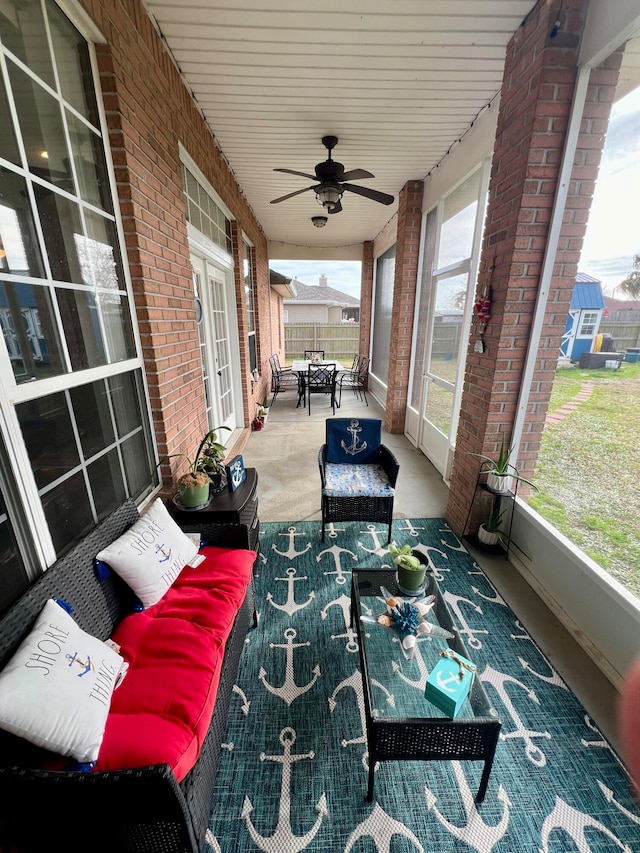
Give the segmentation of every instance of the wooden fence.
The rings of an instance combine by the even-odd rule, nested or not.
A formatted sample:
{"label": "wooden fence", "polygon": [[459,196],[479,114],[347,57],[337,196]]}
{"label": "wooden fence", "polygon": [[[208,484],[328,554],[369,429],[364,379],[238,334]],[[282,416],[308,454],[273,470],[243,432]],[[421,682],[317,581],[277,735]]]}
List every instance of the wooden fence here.
{"label": "wooden fence", "polygon": [[[609,334],[613,337],[614,348],[616,352],[625,352],[627,348],[635,348],[640,347],[640,319],[633,322],[628,322],[633,318],[628,318],[626,322],[618,321],[611,316],[601,321],[599,332],[603,334]],[[628,315],[629,313],[636,314],[640,312],[613,312]]]}
{"label": "wooden fence", "polygon": [[305,350],[317,349],[324,350],[326,358],[332,358],[350,365],[353,358],[359,351],[359,324],[337,323],[318,324],[313,322],[300,322],[284,324],[285,338],[285,359],[288,363],[293,360],[302,358]]}

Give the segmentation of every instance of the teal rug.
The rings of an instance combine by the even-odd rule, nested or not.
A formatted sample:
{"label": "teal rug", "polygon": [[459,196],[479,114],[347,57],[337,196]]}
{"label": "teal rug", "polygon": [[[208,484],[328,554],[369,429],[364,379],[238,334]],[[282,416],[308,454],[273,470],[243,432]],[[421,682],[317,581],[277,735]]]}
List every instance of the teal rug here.
{"label": "teal rug", "polygon": [[[457,627],[503,725],[485,801],[474,803],[483,762],[382,762],[376,770],[373,802],[365,801],[368,761],[357,639],[349,624],[349,599],[352,568],[389,566],[384,526],[357,522],[334,526],[321,544],[319,522],[262,524],[260,569],[255,584],[259,624],[250,631],[241,661],[214,794],[208,844],[213,853],[327,851],[338,853],[446,853],[603,853],[610,850],[640,853],[640,814],[619,758],[522,625],[443,520],[404,519],[393,522],[393,539],[427,551]],[[418,648],[410,669],[390,667],[389,681],[380,687],[392,699],[397,678],[423,692],[427,674]]]}

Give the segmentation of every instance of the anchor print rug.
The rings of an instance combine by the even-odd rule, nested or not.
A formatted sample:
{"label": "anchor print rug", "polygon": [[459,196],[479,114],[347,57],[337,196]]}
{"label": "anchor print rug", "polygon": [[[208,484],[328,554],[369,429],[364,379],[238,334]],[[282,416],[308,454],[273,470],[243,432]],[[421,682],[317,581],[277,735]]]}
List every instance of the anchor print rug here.
{"label": "anchor print rug", "polygon": [[[357,639],[349,624],[349,600],[352,568],[390,566],[384,525],[353,522],[330,526],[323,544],[319,522],[263,524],[261,532],[261,557],[255,586],[259,623],[248,635],[233,695],[207,835],[208,853],[327,851],[333,853],[569,853],[640,852],[640,813],[621,763],[588,714],[445,522],[439,519],[399,519],[393,521],[393,539],[426,551],[461,635],[503,726],[484,803],[474,804],[483,763],[450,761],[381,762],[376,769],[373,802],[366,802],[368,760]],[[411,688],[422,697],[427,675],[420,649],[421,638],[410,666],[389,666],[389,680],[375,687],[392,703],[394,690]]]}

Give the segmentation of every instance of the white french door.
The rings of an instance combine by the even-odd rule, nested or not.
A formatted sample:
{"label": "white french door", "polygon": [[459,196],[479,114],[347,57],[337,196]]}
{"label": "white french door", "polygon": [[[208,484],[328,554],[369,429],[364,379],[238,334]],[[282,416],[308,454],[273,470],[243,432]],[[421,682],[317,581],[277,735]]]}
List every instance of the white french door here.
{"label": "white french door", "polygon": [[[237,417],[237,411],[242,411],[240,403],[236,403],[239,385],[239,359],[237,351],[237,335],[235,317],[235,304],[232,300],[233,293],[229,292],[232,287],[231,274],[205,258],[192,254],[191,259],[194,275],[195,296],[198,301],[199,333],[205,395],[209,428],[225,426],[233,430],[242,424],[242,418]],[[230,433],[225,432],[220,438],[224,444]]]}

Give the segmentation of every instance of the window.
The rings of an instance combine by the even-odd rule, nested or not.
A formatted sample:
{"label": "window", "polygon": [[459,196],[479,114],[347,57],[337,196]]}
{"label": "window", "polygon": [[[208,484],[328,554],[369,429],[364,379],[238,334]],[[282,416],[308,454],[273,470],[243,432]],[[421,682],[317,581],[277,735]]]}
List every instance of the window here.
{"label": "window", "polygon": [[591,337],[594,333],[597,325],[599,316],[598,312],[585,312],[583,315],[579,333],[579,335]]}
{"label": "window", "polygon": [[378,258],[376,263],[375,288],[373,310],[374,323],[373,332],[371,372],[386,386],[388,376],[392,310],[393,306],[395,263],[396,246],[394,245]]}
{"label": "window", "polygon": [[250,369],[252,373],[259,368],[258,367],[256,333],[257,329],[255,279],[254,269],[255,265],[255,255],[254,248],[245,238],[243,242],[244,250],[243,269],[245,300],[247,315],[248,335],[248,339],[250,362]]}
{"label": "window", "polygon": [[182,167],[183,185],[186,199],[187,215],[188,222],[202,234],[230,255],[232,250],[230,221],[211,196],[183,162]]}
{"label": "window", "polygon": [[[8,464],[0,469],[0,485],[5,495],[12,492],[11,509],[0,506],[0,547],[18,550],[12,528],[27,529],[40,554],[49,562],[65,551],[128,496],[140,501],[157,483],[141,358],[135,348],[131,308],[108,173],[105,146],[91,74],[91,50],[83,36],[52,1],[5,5],[0,12],[0,49],[3,61],[0,82],[0,104],[4,115],[0,159],[0,322],[5,352],[0,352],[3,428],[0,438]],[[39,506],[32,506],[11,487],[12,476],[26,482],[26,494],[38,495]],[[82,372],[91,369],[91,376],[83,381]]]}

